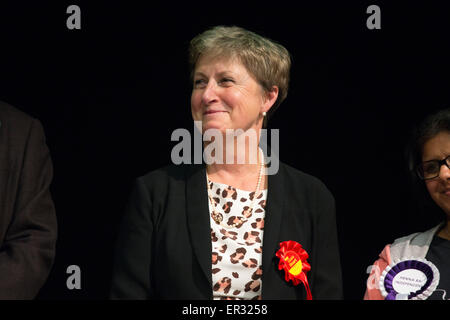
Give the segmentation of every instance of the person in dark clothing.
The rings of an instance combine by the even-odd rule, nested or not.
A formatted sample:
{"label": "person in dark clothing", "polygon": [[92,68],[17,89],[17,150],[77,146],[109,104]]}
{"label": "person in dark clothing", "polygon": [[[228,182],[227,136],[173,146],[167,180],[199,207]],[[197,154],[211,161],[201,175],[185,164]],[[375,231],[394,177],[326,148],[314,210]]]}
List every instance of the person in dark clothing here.
{"label": "person in dark clothing", "polygon": [[[341,270],[337,237],[334,198],[324,184],[316,178],[282,163],[276,173],[269,174],[265,157],[259,147],[252,148],[249,141],[239,137],[253,131],[257,147],[265,120],[286,97],[289,77],[290,55],[283,46],[242,28],[219,26],[206,31],[191,40],[190,55],[193,87],[191,99],[191,110],[194,121],[200,122],[199,131],[205,136],[210,129],[220,133],[216,141],[226,163],[218,161],[197,165],[171,165],[149,173],[137,179],[125,213],[118,240],[111,292],[111,297],[116,299],[342,299]],[[227,141],[230,131],[241,133]],[[235,147],[237,151],[229,162],[229,157]],[[243,162],[236,161],[236,156],[242,156]],[[211,142],[204,145],[205,151],[211,146]],[[218,143],[223,138],[224,144]]]}
{"label": "person in dark clothing", "polygon": [[49,189],[52,180],[53,170],[49,151],[46,145],[43,128],[40,122],[6,103],[0,102],[0,299],[34,299],[48,277],[54,260],[57,231],[57,226],[55,210]]}

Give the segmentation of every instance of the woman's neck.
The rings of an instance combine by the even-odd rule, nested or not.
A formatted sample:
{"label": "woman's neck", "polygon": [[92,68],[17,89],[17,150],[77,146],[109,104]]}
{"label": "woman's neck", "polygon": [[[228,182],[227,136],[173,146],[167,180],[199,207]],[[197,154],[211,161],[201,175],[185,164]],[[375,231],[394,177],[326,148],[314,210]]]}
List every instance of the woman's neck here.
{"label": "woman's neck", "polygon": [[[223,161],[223,163],[214,162],[208,165],[207,166],[207,170],[208,178],[212,181],[229,185],[239,189],[250,191],[254,191],[258,182],[261,171],[261,166],[264,165],[264,157],[262,152],[259,147],[253,148],[248,148],[248,143],[240,146],[235,143],[233,147],[234,148],[233,157],[229,157],[234,161]],[[267,189],[267,184],[265,170],[263,169],[260,189]],[[227,160],[227,155],[231,149],[229,143],[228,148],[224,144],[223,153],[223,159]],[[254,153],[250,155],[249,151]]]}
{"label": "woman's neck", "polygon": [[[243,164],[237,165],[221,164],[219,165],[213,164],[207,166],[207,170],[208,178],[211,181],[228,185],[238,189],[249,191],[255,191],[258,182],[261,169],[261,165],[247,165]],[[264,169],[261,174],[261,179],[260,190],[267,189],[267,176]]]}
{"label": "woman's neck", "polygon": [[450,217],[447,217],[447,221],[446,225],[444,225],[442,229],[438,232],[438,236],[445,239],[450,240]]}

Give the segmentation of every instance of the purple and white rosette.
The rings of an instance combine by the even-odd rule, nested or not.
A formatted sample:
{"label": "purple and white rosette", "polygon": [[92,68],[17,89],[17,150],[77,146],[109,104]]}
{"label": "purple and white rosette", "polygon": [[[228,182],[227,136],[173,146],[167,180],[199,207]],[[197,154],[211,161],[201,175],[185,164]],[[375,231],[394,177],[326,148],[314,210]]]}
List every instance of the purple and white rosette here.
{"label": "purple and white rosette", "polygon": [[438,270],[435,265],[426,259],[419,258],[408,258],[400,260],[394,261],[388,266],[384,270],[381,275],[379,283],[380,291],[386,300],[425,300],[433,293],[439,283],[440,275]]}

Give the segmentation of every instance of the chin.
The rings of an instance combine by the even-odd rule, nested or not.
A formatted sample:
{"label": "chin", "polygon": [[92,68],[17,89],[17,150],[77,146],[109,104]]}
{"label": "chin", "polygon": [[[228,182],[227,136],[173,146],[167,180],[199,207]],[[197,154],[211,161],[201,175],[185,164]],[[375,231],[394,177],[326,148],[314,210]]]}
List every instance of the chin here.
{"label": "chin", "polygon": [[449,199],[443,199],[439,198],[437,199],[433,199],[438,206],[445,212],[447,216],[450,216],[450,201],[447,200]]}
{"label": "chin", "polygon": [[202,124],[202,130],[203,134],[206,130],[213,129],[215,129],[220,131],[223,133],[225,133],[227,127],[222,123],[217,122],[213,121],[204,121]]}

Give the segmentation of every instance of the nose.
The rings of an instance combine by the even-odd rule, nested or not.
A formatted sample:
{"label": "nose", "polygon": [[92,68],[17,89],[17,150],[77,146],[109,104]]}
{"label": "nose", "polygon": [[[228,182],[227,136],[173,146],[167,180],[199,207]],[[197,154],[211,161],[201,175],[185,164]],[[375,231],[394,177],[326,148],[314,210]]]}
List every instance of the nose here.
{"label": "nose", "polygon": [[439,177],[443,180],[450,180],[450,169],[447,164],[443,164],[440,169]]}
{"label": "nose", "polygon": [[209,105],[218,101],[218,98],[216,90],[216,83],[213,81],[209,81],[207,86],[205,88],[202,95],[202,101],[204,105]]}

